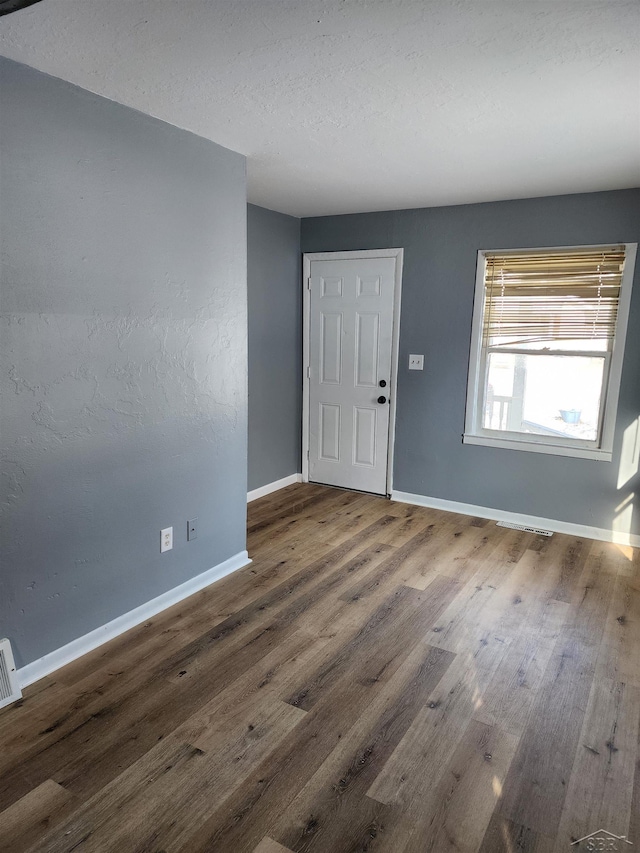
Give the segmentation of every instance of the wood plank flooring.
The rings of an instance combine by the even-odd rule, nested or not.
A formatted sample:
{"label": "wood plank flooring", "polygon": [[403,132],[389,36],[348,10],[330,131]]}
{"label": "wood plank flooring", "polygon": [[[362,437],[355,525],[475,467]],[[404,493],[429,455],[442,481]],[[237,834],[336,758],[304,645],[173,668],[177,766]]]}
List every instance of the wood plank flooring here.
{"label": "wood plank flooring", "polygon": [[640,552],[556,533],[551,539],[496,527],[495,523],[314,485],[297,484],[248,505],[248,544],[254,563],[27,689],[23,700],[0,712],[0,851],[10,853],[130,853],[476,853],[554,853],[591,848],[571,843],[601,828],[640,844]]}

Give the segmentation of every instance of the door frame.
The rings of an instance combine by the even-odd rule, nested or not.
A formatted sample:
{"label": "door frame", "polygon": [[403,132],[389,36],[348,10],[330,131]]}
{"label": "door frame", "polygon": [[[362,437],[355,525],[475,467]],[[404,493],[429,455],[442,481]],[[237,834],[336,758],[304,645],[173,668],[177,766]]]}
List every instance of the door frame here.
{"label": "door frame", "polygon": [[382,249],[308,253],[303,253],[303,346],[302,350],[303,370],[302,443],[302,482],[309,482],[309,403],[310,387],[309,378],[310,356],[310,288],[311,266],[312,261],[388,258],[395,258],[395,271],[392,327],[391,372],[389,389],[390,403],[386,477],[386,495],[391,495],[393,483],[393,462],[395,443],[395,437],[399,348],[399,339],[401,307],[402,276],[404,252],[403,248]]}

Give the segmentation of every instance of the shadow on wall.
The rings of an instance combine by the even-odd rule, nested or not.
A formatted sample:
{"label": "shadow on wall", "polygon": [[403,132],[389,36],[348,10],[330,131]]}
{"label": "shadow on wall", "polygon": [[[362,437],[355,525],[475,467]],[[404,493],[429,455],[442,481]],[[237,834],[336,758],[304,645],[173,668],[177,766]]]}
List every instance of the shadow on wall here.
{"label": "shadow on wall", "polygon": [[625,555],[631,560],[633,553],[631,547],[627,545],[629,535],[633,529],[634,511],[637,501],[637,495],[633,485],[638,474],[640,459],[640,417],[636,417],[626,428],[623,435],[622,451],[617,484],[619,500],[614,512],[612,523],[614,538]]}

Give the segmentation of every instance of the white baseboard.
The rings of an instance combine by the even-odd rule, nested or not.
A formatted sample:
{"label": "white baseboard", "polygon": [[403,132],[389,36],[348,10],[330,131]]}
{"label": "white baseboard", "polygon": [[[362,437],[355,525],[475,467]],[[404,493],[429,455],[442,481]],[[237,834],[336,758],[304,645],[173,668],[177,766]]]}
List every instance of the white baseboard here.
{"label": "white baseboard", "polygon": [[21,686],[25,687],[42,678],[132,628],[206,587],[225,576],[251,563],[246,549],[214,567],[122,615],[19,669],[17,675]]}
{"label": "white baseboard", "polygon": [[549,530],[560,533],[636,547],[640,547],[640,535],[539,517],[525,515],[518,513],[414,494],[397,491],[392,491],[391,500],[498,521],[504,521]]}
{"label": "white baseboard", "polygon": [[302,482],[302,474],[296,473],[248,492],[247,497],[247,501],[248,503],[279,490],[292,484]]}

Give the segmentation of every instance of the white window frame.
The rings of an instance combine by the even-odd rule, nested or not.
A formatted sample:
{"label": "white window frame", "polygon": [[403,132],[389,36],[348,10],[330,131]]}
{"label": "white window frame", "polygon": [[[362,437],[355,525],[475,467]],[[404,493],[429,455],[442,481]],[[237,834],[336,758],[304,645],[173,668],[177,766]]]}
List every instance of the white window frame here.
{"label": "white window frame", "polygon": [[[463,443],[477,445],[607,461],[612,459],[615,426],[630,304],[637,243],[618,243],[598,245],[552,247],[521,249],[478,250],[465,420]],[[612,349],[606,355],[604,385],[600,414],[601,424],[598,441],[520,433],[485,429],[481,424],[484,399],[484,379],[486,367],[486,349],[483,345],[482,334],[485,303],[485,280],[487,256],[493,255],[546,253],[606,249],[623,245],[625,252],[625,263],[622,277],[616,331]]]}

